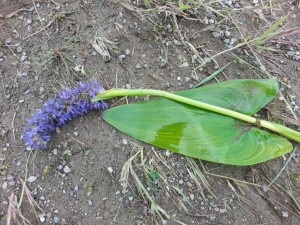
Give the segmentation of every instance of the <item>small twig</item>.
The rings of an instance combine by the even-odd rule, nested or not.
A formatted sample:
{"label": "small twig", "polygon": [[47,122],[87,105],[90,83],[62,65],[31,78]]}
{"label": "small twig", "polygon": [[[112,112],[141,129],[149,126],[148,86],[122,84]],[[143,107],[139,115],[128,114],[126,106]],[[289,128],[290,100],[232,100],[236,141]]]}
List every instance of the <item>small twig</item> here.
{"label": "small twig", "polygon": [[12,224],[11,222],[13,217],[15,220],[15,194],[13,193],[12,192],[9,198],[9,204],[7,213],[7,217],[6,219],[7,221],[6,225],[10,225]]}
{"label": "small twig", "polygon": [[[14,140],[16,140],[15,133],[15,129],[14,122],[16,115],[17,111],[15,111],[13,116],[11,124],[12,126],[13,136]],[[17,110],[18,110],[18,109],[17,108]]]}
{"label": "small twig", "polygon": [[286,162],[279,172],[276,176],[270,183],[267,187],[268,188],[270,188],[279,177],[286,168],[288,165],[290,161],[294,155],[297,149],[296,147],[291,153],[289,157],[286,161]]}
{"label": "small twig", "polygon": [[[33,5],[36,12],[39,20],[42,26],[42,20],[38,11],[36,7],[35,1],[33,0],[32,1]],[[45,32],[49,39],[50,39],[50,37],[47,32]]]}
{"label": "small twig", "polygon": [[70,135],[68,135],[71,139],[75,141],[84,146],[86,146],[86,144],[75,138]]}
{"label": "small twig", "polygon": [[201,214],[197,213],[195,214],[185,213],[186,215],[196,217],[204,217],[209,218],[209,216],[214,215],[216,215],[216,213],[205,214]]}
{"label": "small twig", "polygon": [[176,31],[183,45],[186,46],[185,40],[184,39],[180,32],[179,27],[177,21],[177,19],[175,13],[172,14],[174,26],[176,27]]}
{"label": "small twig", "polygon": [[115,223],[121,207],[122,206],[122,202],[120,202],[120,203],[115,216],[113,222],[114,220],[114,224]]}
{"label": "small twig", "polygon": [[18,10],[8,14],[9,15],[7,15],[3,17],[8,19],[12,17],[19,12],[24,11],[29,11],[29,10],[25,8],[22,8]]}
{"label": "small twig", "polygon": [[73,12],[64,12],[66,13],[61,13],[55,16],[54,17],[46,26],[35,32],[29,35],[24,39],[26,39],[39,33],[43,31],[52,25],[52,23],[56,21],[56,19],[62,18],[69,14],[75,13]]}

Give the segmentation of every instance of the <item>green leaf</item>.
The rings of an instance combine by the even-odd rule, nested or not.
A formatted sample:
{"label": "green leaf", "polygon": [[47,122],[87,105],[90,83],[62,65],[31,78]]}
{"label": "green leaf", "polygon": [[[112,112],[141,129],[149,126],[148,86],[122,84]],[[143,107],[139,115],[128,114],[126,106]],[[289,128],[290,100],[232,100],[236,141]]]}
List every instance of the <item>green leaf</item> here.
{"label": "green leaf", "polygon": [[190,5],[184,4],[182,0],[180,0],[178,1],[178,5],[180,9],[180,10],[184,11],[185,10],[192,8]]}
{"label": "green leaf", "polygon": [[154,179],[158,179],[159,177],[158,173],[156,171],[152,170],[151,170],[149,174],[150,177],[154,180]]}
{"label": "green leaf", "polygon": [[231,61],[212,73],[212,74],[205,78],[200,82],[194,86],[194,88],[197,87],[201,86],[201,85],[206,83],[215,77],[225,69],[231,64],[235,61]]}
{"label": "green leaf", "polygon": [[260,37],[255,40],[254,44],[256,45],[260,45],[267,41],[278,34],[280,32],[275,32],[275,30],[279,28],[282,23],[291,15],[288,14],[282,17],[274,23],[274,24],[269,27],[267,31],[260,36]]}
{"label": "green leaf", "polygon": [[[214,162],[235,165],[250,165],[259,163],[282,155],[292,150],[292,144],[285,139],[233,118],[163,98],[158,98],[145,102],[135,103],[112,108],[104,112],[103,116],[104,120],[123,132],[133,137],[156,146],[188,156]],[[226,108],[249,115],[253,115],[273,99],[276,95],[278,88],[277,82],[273,80],[232,80],[185,91],[177,92],[176,94],[214,105]]]}

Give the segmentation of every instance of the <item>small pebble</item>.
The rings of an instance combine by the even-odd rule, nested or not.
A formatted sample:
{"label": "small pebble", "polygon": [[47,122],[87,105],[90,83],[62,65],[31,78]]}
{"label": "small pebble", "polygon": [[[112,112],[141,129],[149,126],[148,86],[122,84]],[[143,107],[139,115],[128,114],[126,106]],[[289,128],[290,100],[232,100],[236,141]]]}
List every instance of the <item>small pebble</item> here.
{"label": "small pebble", "polygon": [[221,33],[219,32],[212,32],[213,37],[216,38],[220,37],[221,35]]}
{"label": "small pebble", "polygon": [[194,200],[195,197],[194,194],[190,194],[190,199],[193,200]]}
{"label": "small pebble", "polygon": [[284,211],[282,211],[282,216],[285,218],[289,217],[288,216],[288,212]]}
{"label": "small pebble", "polygon": [[200,78],[198,77],[200,76],[194,73],[191,75],[191,78],[196,81],[199,81]]}
{"label": "small pebble", "polygon": [[20,47],[17,47],[17,52],[20,53],[23,51],[22,47],[18,46]]}
{"label": "small pebble", "polygon": [[27,58],[27,56],[26,55],[22,55],[21,57],[21,61],[24,62]]}
{"label": "small pebble", "polygon": [[143,68],[142,67],[138,62],[135,67],[137,69]]}
{"label": "small pebble", "polygon": [[88,200],[88,205],[91,206],[92,206],[93,203],[92,200]]}
{"label": "small pebble", "polygon": [[219,212],[220,213],[222,214],[226,212],[228,210],[224,209],[220,209]]}
{"label": "small pebble", "polygon": [[190,188],[193,186],[189,181],[187,183],[186,181],[186,185]]}
{"label": "small pebble", "polygon": [[129,201],[133,201],[133,197],[131,196],[129,197],[128,198]]}
{"label": "small pebble", "polygon": [[123,145],[127,145],[128,143],[129,142],[125,139],[122,140]]}
{"label": "small pebble", "polygon": [[216,219],[216,216],[212,215],[210,215],[209,218],[212,222],[213,221]]}
{"label": "small pebble", "polygon": [[293,55],[294,57],[295,53],[294,51],[289,51],[288,50],[287,55],[292,57]]}
{"label": "small pebble", "polygon": [[11,44],[12,42],[12,38],[11,37],[7,37],[5,40],[6,45],[7,44]]}
{"label": "small pebble", "polygon": [[44,87],[40,87],[39,90],[40,93],[44,93],[45,89]]}
{"label": "small pebble", "polygon": [[173,40],[174,44],[174,45],[179,46],[181,45],[181,42],[175,39]]}
{"label": "small pebble", "polygon": [[225,39],[222,41],[226,44],[229,44],[231,40],[229,39]]}
{"label": "small pebble", "polygon": [[35,176],[29,176],[26,180],[31,183],[37,180],[37,177]]}
{"label": "small pebble", "polygon": [[44,214],[38,216],[40,221],[41,222],[43,222],[41,223],[45,222],[46,219]]}
{"label": "small pebble", "polygon": [[129,84],[125,84],[125,88],[127,89],[131,89],[131,85]]}
{"label": "small pebble", "polygon": [[82,68],[80,65],[76,65],[74,68],[74,69],[76,72],[80,72]]}
{"label": "small pebble", "polygon": [[5,200],[1,203],[5,206],[7,206],[9,204],[8,201]]}
{"label": "small pebble", "polygon": [[27,24],[31,24],[32,22],[32,20],[31,19],[27,19]]}
{"label": "small pebble", "polygon": [[19,72],[18,75],[20,77],[27,77],[28,75],[28,73],[26,72]]}
{"label": "small pebble", "polygon": [[67,166],[66,165],[63,169],[64,173],[65,173],[67,174],[71,172],[71,169]]}
{"label": "small pebble", "polygon": [[56,225],[57,224],[59,223],[59,218],[56,216],[54,216],[53,221]]}
{"label": "small pebble", "polygon": [[227,29],[224,34],[225,34],[226,37],[230,37],[231,34]]}
{"label": "small pebble", "polygon": [[122,54],[121,56],[120,54],[118,58],[122,60],[123,59],[125,59],[126,55]]}
{"label": "small pebble", "polygon": [[128,49],[125,50],[125,55],[128,55],[126,56],[130,55],[131,51]]}
{"label": "small pebble", "polygon": [[2,185],[2,189],[6,190],[8,186],[8,183],[6,182],[5,181]]}
{"label": "small pebble", "polygon": [[113,173],[114,172],[113,168],[109,166],[107,169],[109,172],[109,173]]}

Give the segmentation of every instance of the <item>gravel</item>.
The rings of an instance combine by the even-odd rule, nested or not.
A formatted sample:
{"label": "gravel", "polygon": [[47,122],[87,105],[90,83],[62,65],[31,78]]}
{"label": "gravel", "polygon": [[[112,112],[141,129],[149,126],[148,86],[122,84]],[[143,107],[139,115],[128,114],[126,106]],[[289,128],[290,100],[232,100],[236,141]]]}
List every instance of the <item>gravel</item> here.
{"label": "gravel", "polygon": [[59,223],[59,218],[56,216],[54,216],[53,221],[56,225],[57,224]]}
{"label": "gravel", "polygon": [[125,55],[128,55],[126,56],[130,55],[131,51],[128,49],[125,50]]}
{"label": "gravel", "polygon": [[123,139],[122,141],[123,145],[127,145],[128,143],[127,139]]}
{"label": "gravel", "polygon": [[5,43],[7,44],[11,44],[12,42],[12,38],[11,37],[7,37],[6,39],[5,37]]}
{"label": "gravel", "polygon": [[29,176],[26,180],[31,183],[37,180],[37,177],[35,176]]}
{"label": "gravel", "polygon": [[212,32],[213,37],[216,38],[221,37],[223,35],[219,32]]}
{"label": "gravel", "polygon": [[119,58],[121,60],[126,58],[126,55],[125,54],[119,55],[118,59]]}
{"label": "gravel", "polygon": [[142,67],[138,62],[135,67],[137,69],[141,69]]}
{"label": "gravel", "polygon": [[20,53],[23,51],[22,47],[18,46],[20,47],[17,47],[17,52]]}
{"label": "gravel", "polygon": [[63,172],[66,174],[67,174],[71,172],[71,170],[67,165],[63,168]]}

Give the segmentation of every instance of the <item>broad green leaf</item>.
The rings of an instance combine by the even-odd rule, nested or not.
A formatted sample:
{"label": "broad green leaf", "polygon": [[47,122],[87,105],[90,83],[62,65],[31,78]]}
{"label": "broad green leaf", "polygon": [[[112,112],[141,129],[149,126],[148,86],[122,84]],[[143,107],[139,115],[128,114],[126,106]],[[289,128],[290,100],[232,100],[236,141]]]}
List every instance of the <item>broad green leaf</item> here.
{"label": "broad green leaf", "polygon": [[[103,116],[104,120],[123,132],[133,137],[156,146],[176,152],[184,155],[209,161],[235,165],[250,165],[259,163],[282,155],[292,150],[292,144],[285,139],[230,117],[204,110],[188,105],[180,103],[163,98],[158,98],[149,101],[124,105],[112,108],[104,112]],[[249,115],[253,115],[273,99],[277,92],[278,88],[277,82],[273,80],[232,80],[185,91],[177,92],[176,94],[207,103],[226,108]]]}

